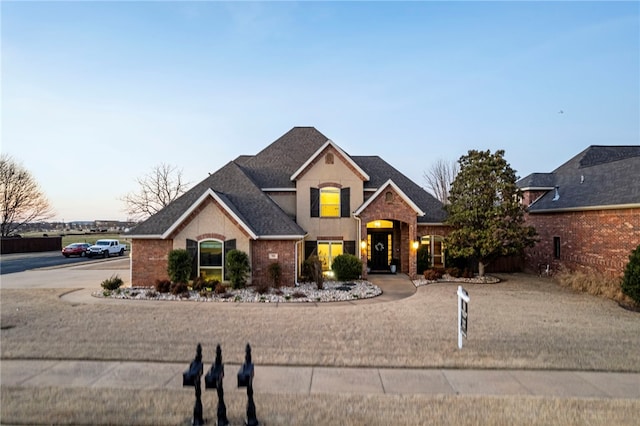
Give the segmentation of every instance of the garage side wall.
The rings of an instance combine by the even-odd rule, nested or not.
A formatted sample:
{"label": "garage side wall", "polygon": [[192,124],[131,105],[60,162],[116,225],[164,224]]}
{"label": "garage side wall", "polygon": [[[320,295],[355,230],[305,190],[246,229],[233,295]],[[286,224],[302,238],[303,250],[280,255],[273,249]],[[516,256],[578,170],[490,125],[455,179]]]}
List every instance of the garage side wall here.
{"label": "garage side wall", "polygon": [[133,239],[131,244],[132,250],[131,254],[132,258],[132,286],[153,287],[157,279],[169,279],[167,271],[168,260],[168,256],[173,247],[173,240],[161,240]]}
{"label": "garage side wall", "polygon": [[[561,265],[573,270],[592,270],[614,277],[621,276],[632,252],[640,243],[640,208],[632,209],[604,210],[573,212],[528,214],[527,222],[535,227],[539,235],[539,241],[536,246],[526,251],[526,260],[527,268],[536,272],[539,264],[552,264],[556,269]],[[558,238],[559,250],[557,254],[553,238]]]}

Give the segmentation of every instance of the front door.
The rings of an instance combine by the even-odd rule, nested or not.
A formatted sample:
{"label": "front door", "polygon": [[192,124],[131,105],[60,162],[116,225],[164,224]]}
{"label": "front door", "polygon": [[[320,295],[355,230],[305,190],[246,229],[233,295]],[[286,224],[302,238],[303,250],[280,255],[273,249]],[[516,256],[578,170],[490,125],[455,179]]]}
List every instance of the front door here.
{"label": "front door", "polygon": [[370,267],[372,271],[380,271],[389,269],[389,255],[391,235],[390,233],[380,232],[371,233],[371,263]]}

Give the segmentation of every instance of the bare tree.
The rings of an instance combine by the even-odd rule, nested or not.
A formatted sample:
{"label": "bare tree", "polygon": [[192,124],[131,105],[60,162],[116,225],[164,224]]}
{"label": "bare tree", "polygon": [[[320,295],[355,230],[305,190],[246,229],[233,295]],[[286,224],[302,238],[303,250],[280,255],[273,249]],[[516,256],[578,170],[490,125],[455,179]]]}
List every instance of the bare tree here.
{"label": "bare tree", "polygon": [[452,183],[455,179],[459,171],[459,164],[455,161],[447,161],[443,159],[439,159],[434,163],[432,164],[429,170],[423,173],[423,177],[427,185],[427,190],[433,194],[436,198],[444,204],[448,204],[449,191]]}
{"label": "bare tree", "polygon": [[3,237],[11,235],[23,225],[27,223],[45,220],[54,216],[48,200],[33,177],[30,172],[8,155],[3,153],[0,157],[0,188],[1,216],[0,233]]}
{"label": "bare tree", "polygon": [[144,219],[156,213],[187,191],[189,183],[183,181],[182,170],[169,164],[161,163],[153,168],[151,172],[145,176],[136,180],[140,187],[138,191],[129,193],[122,198],[126,205],[126,211],[132,218],[140,220]]}

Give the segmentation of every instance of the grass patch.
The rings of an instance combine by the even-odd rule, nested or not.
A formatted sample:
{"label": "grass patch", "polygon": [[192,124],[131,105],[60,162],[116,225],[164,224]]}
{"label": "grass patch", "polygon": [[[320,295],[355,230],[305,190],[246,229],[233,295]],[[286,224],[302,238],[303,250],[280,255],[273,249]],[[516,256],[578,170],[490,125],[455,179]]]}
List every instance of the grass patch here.
{"label": "grass patch", "polygon": [[[439,395],[327,395],[265,394],[256,389],[255,398],[258,420],[265,425],[385,425],[445,424],[466,425],[490,424],[501,425],[636,425],[640,401],[627,399],[573,399],[518,396],[514,397]],[[2,386],[2,424],[71,424],[120,425],[190,425],[194,399],[193,389],[155,389],[151,390],[74,388],[24,388]],[[228,418],[231,424],[244,424],[247,396],[241,392],[225,392]],[[207,424],[215,424],[216,411],[211,392],[203,393],[203,417],[208,420]]]}
{"label": "grass patch", "polygon": [[581,271],[571,271],[567,269],[562,269],[554,277],[557,282],[562,286],[581,292],[587,293],[594,296],[604,297],[621,303],[628,304],[634,302],[622,292],[621,283],[621,278],[614,278],[598,272],[594,271],[585,272]]}

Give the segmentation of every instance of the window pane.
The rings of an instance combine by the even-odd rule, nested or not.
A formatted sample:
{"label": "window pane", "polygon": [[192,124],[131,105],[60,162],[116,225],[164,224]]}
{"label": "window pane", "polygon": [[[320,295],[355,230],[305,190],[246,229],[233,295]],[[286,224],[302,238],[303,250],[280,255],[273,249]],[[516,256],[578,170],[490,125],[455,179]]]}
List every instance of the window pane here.
{"label": "window pane", "polygon": [[200,243],[200,267],[222,267],[222,242],[216,241],[205,241]]}
{"label": "window pane", "polygon": [[323,217],[340,217],[340,188],[327,187],[320,190],[320,215]]}
{"label": "window pane", "polygon": [[342,254],[343,254],[343,244],[341,243],[331,243],[331,263],[334,258]]}
{"label": "window pane", "polygon": [[317,247],[318,257],[322,264],[322,268],[324,272],[325,271],[329,270],[329,262],[330,244],[327,242],[319,242]]}
{"label": "window pane", "polygon": [[200,271],[200,276],[206,280],[207,281],[211,281],[216,280],[220,282],[222,282],[223,281],[222,276],[222,269],[220,268],[213,269],[209,268],[202,268]]}

